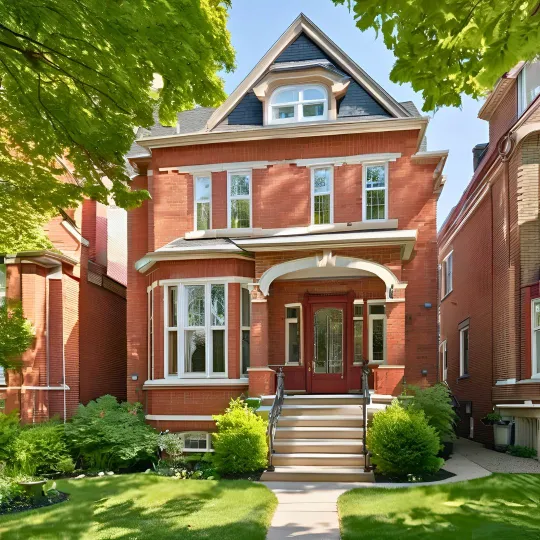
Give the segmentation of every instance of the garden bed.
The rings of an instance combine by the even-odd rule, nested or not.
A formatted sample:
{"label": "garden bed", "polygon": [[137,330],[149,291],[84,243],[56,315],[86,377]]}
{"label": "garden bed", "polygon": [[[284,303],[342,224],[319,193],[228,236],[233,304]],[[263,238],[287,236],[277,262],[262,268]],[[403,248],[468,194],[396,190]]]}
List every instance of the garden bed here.
{"label": "garden bed", "polygon": [[35,502],[27,498],[23,498],[9,502],[11,504],[0,504],[0,515],[11,514],[55,505],[67,501],[69,498],[69,494],[59,491],[57,495],[48,497],[41,501]]}
{"label": "garden bed", "polygon": [[396,483],[400,483],[407,484],[424,482],[428,483],[441,481],[456,476],[455,474],[441,468],[437,473],[421,475],[417,480],[410,477],[396,476],[391,476],[375,473],[375,481],[377,484]]}

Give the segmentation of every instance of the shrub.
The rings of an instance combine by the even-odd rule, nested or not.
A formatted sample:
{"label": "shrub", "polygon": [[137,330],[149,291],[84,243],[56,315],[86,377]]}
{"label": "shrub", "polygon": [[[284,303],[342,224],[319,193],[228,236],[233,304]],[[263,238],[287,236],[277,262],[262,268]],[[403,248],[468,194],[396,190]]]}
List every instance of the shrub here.
{"label": "shrub", "polygon": [[171,433],[167,433],[159,435],[158,445],[160,450],[166,453],[165,461],[173,467],[177,467],[181,461],[184,446],[182,438],[179,434]]}
{"label": "shrub", "polygon": [[71,457],[66,457],[58,462],[54,467],[54,470],[62,474],[67,475],[72,474],[75,470],[75,464]]}
{"label": "shrub", "polygon": [[372,455],[372,462],[377,465],[377,471],[389,475],[405,476],[411,474],[417,475],[437,472],[445,461],[437,457],[440,446],[439,438],[434,427],[430,426],[423,411],[413,407],[403,408],[396,399],[388,408],[375,414],[370,428],[367,434],[367,446]]}
{"label": "shrub", "polygon": [[18,413],[16,410],[6,415],[7,414],[0,413],[0,462],[7,462],[12,460],[12,445],[20,428]]}
{"label": "shrub", "polygon": [[80,404],[71,422],[66,425],[66,435],[75,455],[82,460],[84,465],[94,469],[111,470],[121,467],[130,467],[141,461],[154,459],[158,445],[158,436],[153,428],[145,423],[142,407],[139,403],[134,404],[126,403],[119,404],[114,396],[107,395],[90,402],[85,406]]}
{"label": "shrub", "polygon": [[413,407],[423,411],[430,426],[435,429],[441,442],[455,439],[454,425],[457,419],[457,415],[452,407],[452,402],[449,389],[444,384],[437,384],[430,387],[422,388],[411,386],[407,388],[412,392],[413,399],[406,407]]}
{"label": "shrub", "polygon": [[59,463],[69,457],[69,452],[65,440],[63,425],[54,421],[50,421],[21,429],[12,444],[12,464],[15,470],[23,475],[34,476],[38,474],[53,472]]}
{"label": "shrub", "polygon": [[17,480],[13,478],[5,476],[0,472],[0,511],[11,507],[15,501],[24,497],[24,492],[21,486],[17,485]]}
{"label": "shrub", "polygon": [[223,415],[213,416],[217,426],[217,433],[213,436],[214,462],[216,469],[222,474],[239,474],[248,473],[260,470],[266,467],[268,450],[266,436],[267,422],[256,414],[245,402],[239,398],[231,401],[229,407]]}
{"label": "shrub", "polygon": [[507,447],[507,452],[511,455],[517,457],[529,458],[533,458],[537,456],[537,451],[533,448],[525,446],[517,445]]}

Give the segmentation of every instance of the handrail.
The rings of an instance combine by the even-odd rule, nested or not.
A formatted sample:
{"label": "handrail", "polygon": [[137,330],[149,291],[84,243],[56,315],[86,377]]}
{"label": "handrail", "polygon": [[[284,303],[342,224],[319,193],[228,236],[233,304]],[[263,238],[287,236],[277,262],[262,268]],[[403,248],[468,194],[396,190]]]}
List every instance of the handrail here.
{"label": "handrail", "polygon": [[267,440],[268,438],[268,471],[274,471],[273,461],[274,445],[274,438],[278,420],[281,413],[284,397],[284,378],[283,367],[280,367],[277,377],[276,391],[275,398],[270,411],[268,419]]}
{"label": "handrail", "polygon": [[367,434],[368,412],[368,404],[370,403],[369,382],[368,377],[371,371],[368,366],[368,362],[364,362],[362,368],[362,384],[363,406],[363,444],[364,466],[364,470],[367,472],[371,471],[371,467],[369,453],[366,442]]}

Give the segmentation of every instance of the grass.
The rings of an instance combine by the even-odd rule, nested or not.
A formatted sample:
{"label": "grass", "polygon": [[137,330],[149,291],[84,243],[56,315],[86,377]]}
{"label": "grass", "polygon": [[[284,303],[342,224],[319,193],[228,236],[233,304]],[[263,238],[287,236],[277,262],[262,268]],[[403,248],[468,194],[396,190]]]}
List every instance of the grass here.
{"label": "grass", "polygon": [[53,506],[17,514],[0,516],[0,536],[3,540],[35,538],[44,539],[111,539],[154,538],[158,539],[177,538],[195,540],[204,539],[235,540],[264,540],[271,519],[277,505],[276,497],[264,486],[246,481],[177,480],[150,475],[138,474],[99,478],[57,481],[57,489],[70,494],[70,501]]}
{"label": "grass", "polygon": [[495,474],[486,478],[465,482],[433,486],[397,489],[357,489],[344,493],[338,501],[342,540],[369,539],[393,539],[406,540],[427,538],[431,535],[438,540],[454,539],[475,540],[533,540],[540,539],[540,475],[528,474]]}

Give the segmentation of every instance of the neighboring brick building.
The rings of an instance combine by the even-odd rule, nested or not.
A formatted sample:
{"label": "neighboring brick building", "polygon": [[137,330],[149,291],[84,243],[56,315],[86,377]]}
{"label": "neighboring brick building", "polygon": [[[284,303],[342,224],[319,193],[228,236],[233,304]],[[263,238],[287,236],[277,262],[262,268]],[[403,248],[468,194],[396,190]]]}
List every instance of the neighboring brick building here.
{"label": "neighboring brick building", "polygon": [[[419,385],[437,381],[437,278],[436,203],[443,184],[442,170],[448,152],[428,152],[422,144],[429,119],[421,116],[412,103],[398,103],[304,16],[299,16],[218,110],[199,108],[179,114],[177,127],[142,130],[129,158],[138,172],[133,185],[150,191],[152,199],[128,214],[128,399],[142,401],[152,424],[180,432],[213,430],[212,414],[220,413],[234,396],[273,393],[276,369],[283,365],[287,392],[346,393],[360,390],[362,361],[367,358],[374,371],[371,382],[375,392],[387,395],[400,393],[403,380]],[[187,447],[201,448],[208,445],[204,432],[190,439]]]}
{"label": "neighboring brick building", "polygon": [[540,236],[539,213],[540,130],[540,62],[518,66],[501,78],[481,109],[479,117],[489,122],[489,144],[478,145],[473,151],[475,170],[473,177],[456,207],[451,212],[438,235],[441,277],[440,326],[440,376],[446,379],[462,404],[460,433],[485,442],[492,442],[492,429],[483,425],[479,420],[495,406],[504,416],[516,418],[516,443],[539,448],[540,388]]}
{"label": "neighboring brick building", "polygon": [[[21,367],[4,372],[0,370],[0,404],[2,413],[18,409],[23,422],[37,422],[56,416],[63,418],[69,417],[78,405],[105,394],[111,394],[121,399],[126,400],[126,247],[125,228],[118,210],[87,199],[76,209],[51,220],[45,227],[48,236],[54,246],[54,250],[5,254],[0,257],[0,302],[20,301],[26,318],[32,323],[35,331],[35,339],[31,347],[23,354]],[[114,260],[111,270],[109,263]]]}

